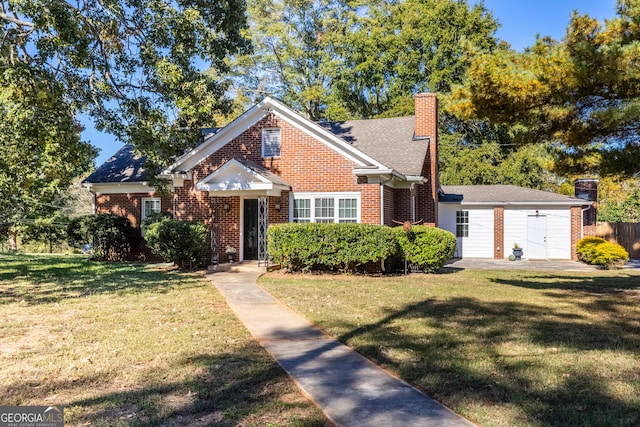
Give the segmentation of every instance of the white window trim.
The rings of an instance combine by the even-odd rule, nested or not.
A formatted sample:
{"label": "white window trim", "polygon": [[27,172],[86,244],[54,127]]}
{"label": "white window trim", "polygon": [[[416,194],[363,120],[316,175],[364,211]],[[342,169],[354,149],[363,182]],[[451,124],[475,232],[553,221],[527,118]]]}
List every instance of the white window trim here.
{"label": "white window trim", "polygon": [[[162,202],[160,197],[143,197],[141,201],[142,206],[141,207],[141,224],[151,213],[146,213],[146,202],[149,201],[158,201],[160,205],[160,211],[158,212],[162,212]],[[156,212],[151,212],[154,213]]]}
{"label": "white window trim", "polygon": [[[282,145],[282,133],[281,128],[263,128],[262,131],[262,137],[261,150],[262,158],[279,158],[281,153]],[[270,131],[276,131],[277,129],[279,136],[279,152],[277,156],[266,156],[265,153],[265,135]]]}
{"label": "white window trim", "polygon": [[339,199],[356,199],[357,203],[356,208],[357,217],[356,218],[356,223],[361,223],[361,192],[303,192],[301,193],[290,193],[289,214],[289,221],[294,222],[294,200],[303,199],[310,199],[311,218],[310,219],[312,223],[316,223],[315,216],[315,198],[334,198],[334,223],[339,223]]}
{"label": "white window trim", "polygon": [[[460,238],[464,239],[469,237],[470,231],[470,215],[468,210],[456,210],[455,232],[456,238]],[[458,226],[460,225],[466,225],[466,236],[464,235],[458,235]],[[458,215],[459,211],[461,213],[466,213],[466,222],[458,222]]]}

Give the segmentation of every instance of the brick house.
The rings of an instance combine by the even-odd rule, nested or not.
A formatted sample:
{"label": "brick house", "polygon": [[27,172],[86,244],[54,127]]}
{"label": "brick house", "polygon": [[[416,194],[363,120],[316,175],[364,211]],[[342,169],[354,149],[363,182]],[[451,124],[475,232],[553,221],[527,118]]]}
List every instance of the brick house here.
{"label": "brick house", "polygon": [[[114,213],[126,216],[136,228],[148,214],[161,211],[172,213],[175,219],[203,221],[209,229],[211,263],[224,262],[226,248],[230,246],[239,250],[235,260],[267,259],[266,232],[269,225],[290,222],[355,222],[395,225],[393,221],[418,221],[448,229],[458,236],[459,247],[466,247],[468,235],[489,238],[481,229],[492,228],[491,245],[484,245],[482,251],[473,252],[473,256],[503,258],[507,253],[495,250],[505,229],[501,222],[499,206],[505,206],[501,200],[472,206],[490,210],[491,215],[482,212],[479,223],[467,222],[465,235],[460,234],[465,225],[456,221],[471,205],[464,205],[474,190],[469,188],[466,196],[447,195],[440,186],[438,178],[437,119],[437,98],[433,93],[415,94],[415,116],[339,122],[312,122],[274,99],[265,98],[225,127],[211,132],[200,145],[182,156],[161,173],[171,181],[172,196],[161,196],[151,187],[144,169],[144,159],[135,155],[131,146],[125,146],[83,181],[94,195],[95,213]],[[581,210],[587,201],[555,195],[563,217],[568,217],[566,250],[551,252],[562,258],[574,258],[575,244],[582,232]],[[535,197],[526,208],[540,214],[539,201]],[[526,242],[526,236],[515,237]]]}
{"label": "brick house", "polygon": [[437,224],[438,173],[437,164],[437,100],[435,94],[417,94],[415,98],[416,116],[331,123],[310,121],[274,99],[265,98],[228,125],[205,137],[204,142],[178,159],[161,174],[171,181],[172,197],[161,196],[151,187],[143,166],[144,159],[136,156],[130,146],[125,146],[83,181],[94,195],[95,212],[125,215],[136,228],[148,214],[159,211],[170,212],[177,219],[203,221],[210,230],[212,263],[224,260],[225,249],[230,246],[238,249],[237,260],[264,259],[266,255],[266,229],[271,224],[290,222],[355,222],[394,225],[393,221],[421,220],[432,225]]}

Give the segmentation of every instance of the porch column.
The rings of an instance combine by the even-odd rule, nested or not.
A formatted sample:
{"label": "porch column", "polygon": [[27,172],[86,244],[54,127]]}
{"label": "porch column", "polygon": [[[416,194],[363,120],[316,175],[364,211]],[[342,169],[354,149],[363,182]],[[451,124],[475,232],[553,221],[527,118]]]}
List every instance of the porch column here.
{"label": "porch column", "polygon": [[268,224],[268,196],[260,196],[258,199],[258,265],[262,264],[266,265],[268,261],[267,234]]}

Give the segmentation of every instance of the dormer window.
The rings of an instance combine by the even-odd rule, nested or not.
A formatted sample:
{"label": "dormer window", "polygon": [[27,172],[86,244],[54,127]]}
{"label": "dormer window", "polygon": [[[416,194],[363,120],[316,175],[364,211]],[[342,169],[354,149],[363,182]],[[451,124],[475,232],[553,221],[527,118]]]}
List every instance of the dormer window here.
{"label": "dormer window", "polygon": [[269,128],[267,129],[263,129],[262,134],[262,157],[267,158],[280,157],[281,141],[281,128]]}

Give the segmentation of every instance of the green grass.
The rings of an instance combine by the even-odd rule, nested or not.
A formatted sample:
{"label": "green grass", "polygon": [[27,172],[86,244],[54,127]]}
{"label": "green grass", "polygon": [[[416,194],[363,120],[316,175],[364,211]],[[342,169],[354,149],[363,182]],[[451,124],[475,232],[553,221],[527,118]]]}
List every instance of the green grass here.
{"label": "green grass", "polygon": [[0,255],[0,401],[4,405],[64,405],[66,425],[127,426],[161,425],[282,426],[321,426],[328,425],[321,412],[307,400],[266,352],[255,342],[229,309],[221,296],[210,283],[199,274],[180,273],[167,267],[130,264],[91,262],[80,256]]}
{"label": "green grass", "polygon": [[621,270],[578,273],[535,273],[504,271],[463,271],[437,275],[414,275],[378,278],[328,275],[298,275],[274,273],[263,276],[260,283],[275,296],[331,334],[372,360],[390,370],[464,416],[484,426],[640,426],[640,271]]}

